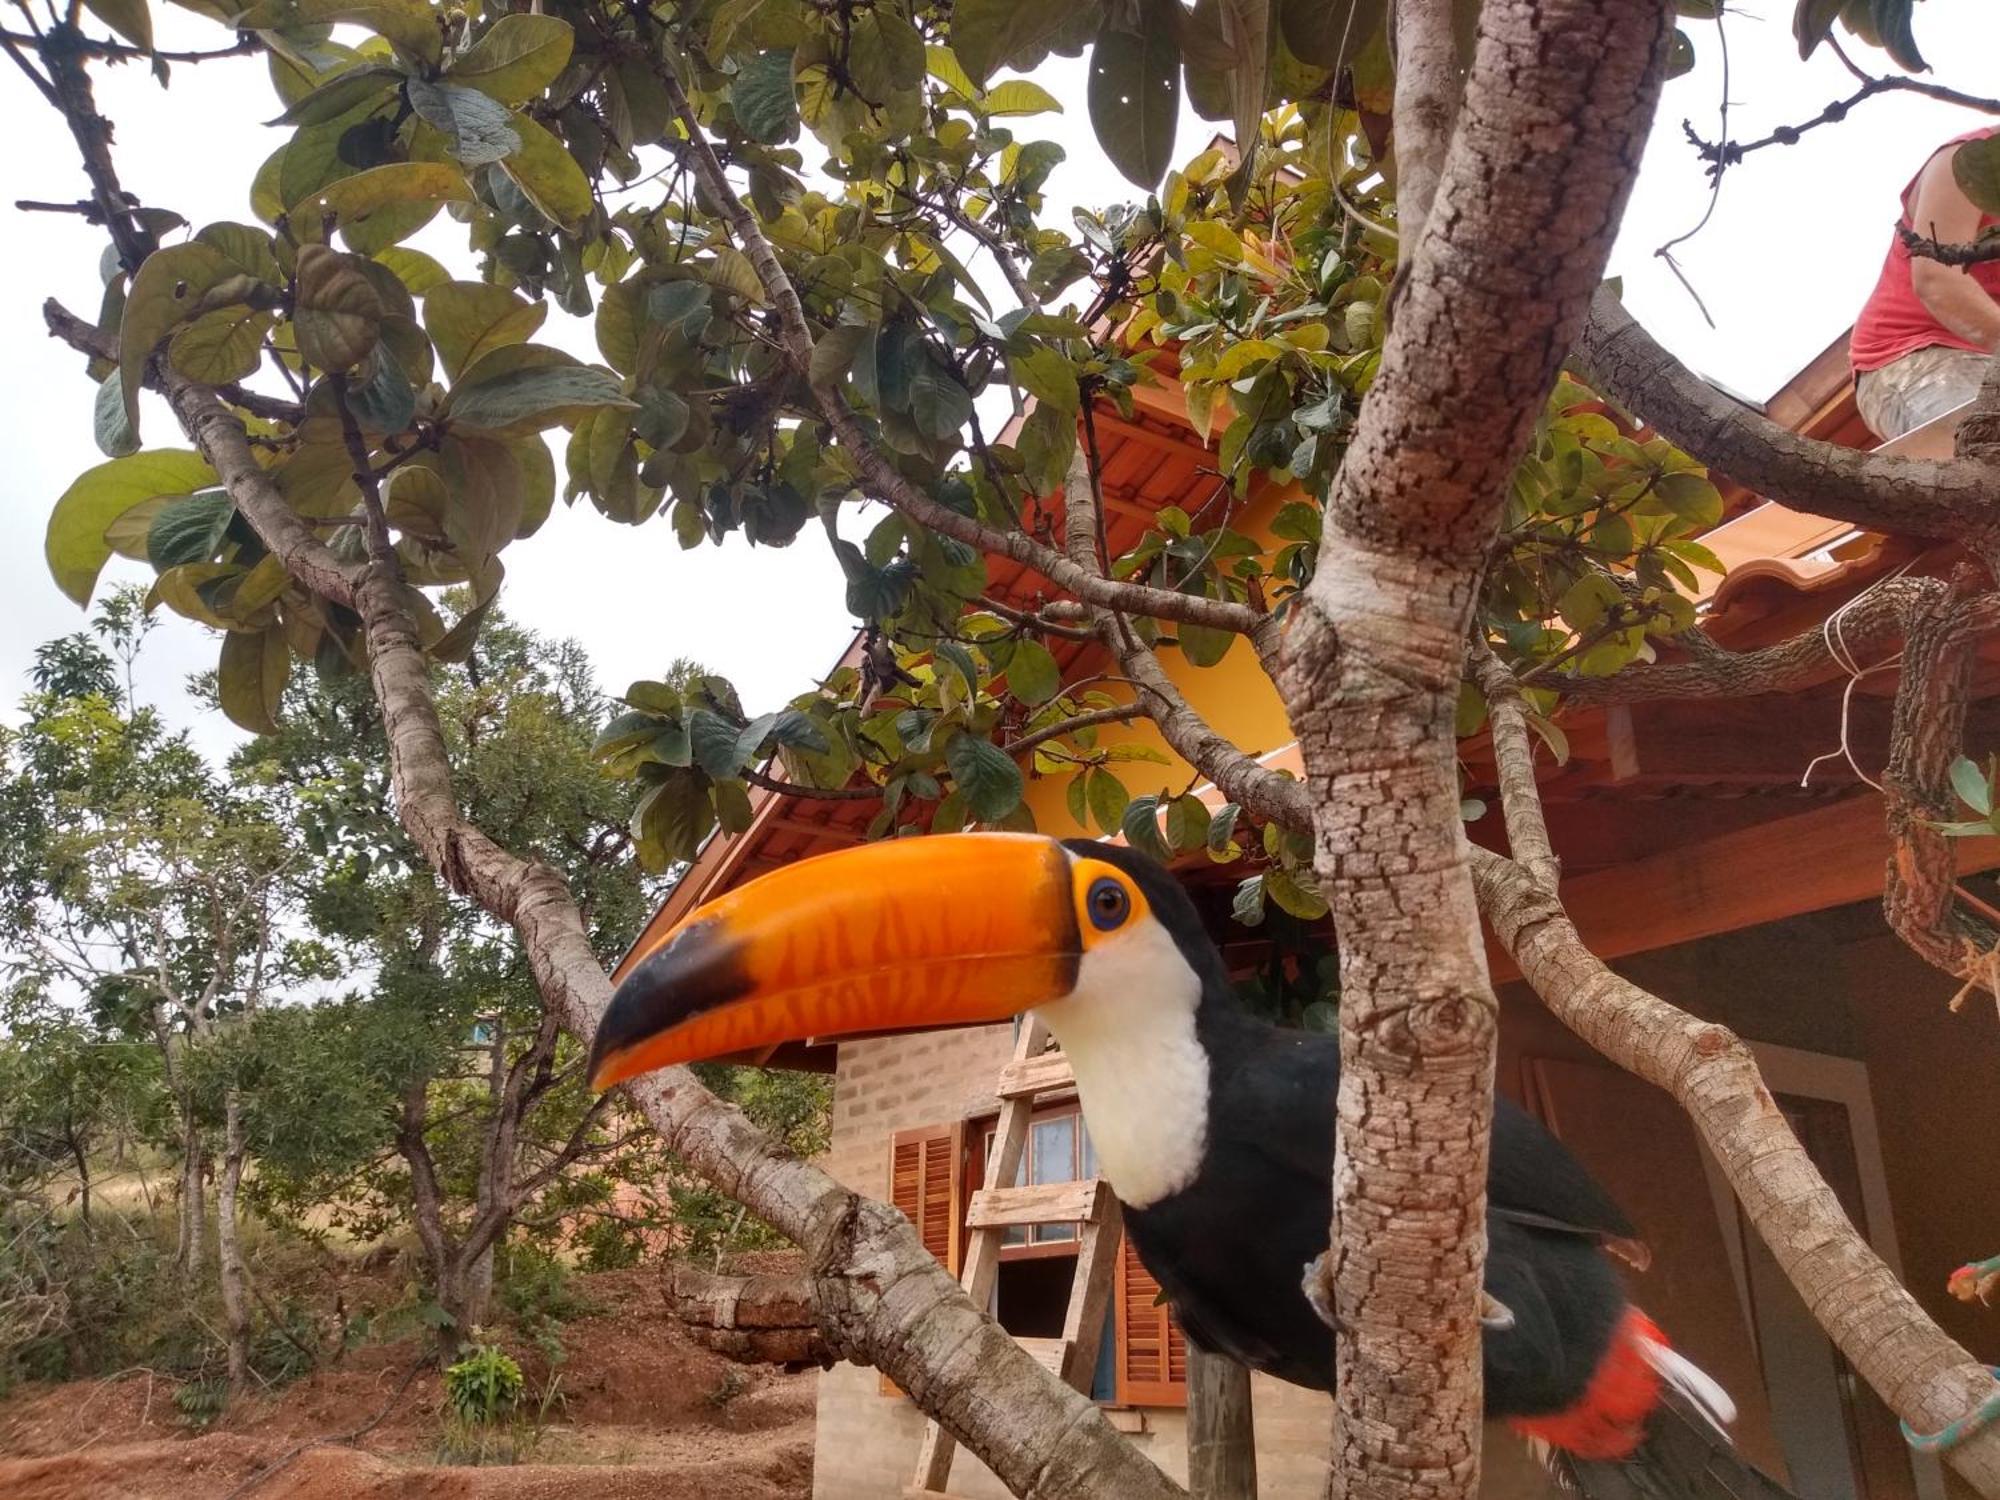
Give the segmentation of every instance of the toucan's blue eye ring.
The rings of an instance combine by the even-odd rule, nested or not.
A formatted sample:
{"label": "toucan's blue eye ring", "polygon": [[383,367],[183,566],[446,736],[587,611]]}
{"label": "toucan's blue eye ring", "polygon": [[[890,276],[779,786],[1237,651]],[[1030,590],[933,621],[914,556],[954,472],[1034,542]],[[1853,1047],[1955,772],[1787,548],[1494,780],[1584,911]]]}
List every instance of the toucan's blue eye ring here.
{"label": "toucan's blue eye ring", "polygon": [[1130,914],[1131,904],[1129,895],[1122,884],[1114,878],[1105,876],[1094,881],[1087,892],[1085,905],[1092,925],[1100,931],[1111,931],[1122,925]]}

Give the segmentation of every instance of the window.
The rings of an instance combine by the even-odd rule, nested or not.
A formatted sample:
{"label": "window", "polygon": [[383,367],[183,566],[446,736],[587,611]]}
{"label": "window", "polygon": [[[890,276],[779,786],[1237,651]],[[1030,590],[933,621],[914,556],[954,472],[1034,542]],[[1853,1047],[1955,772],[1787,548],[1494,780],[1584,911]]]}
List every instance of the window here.
{"label": "window", "polygon": [[[1037,1112],[1031,1124],[1029,1140],[1015,1175],[1013,1186],[1049,1184],[1089,1179],[1097,1174],[1096,1156],[1076,1105],[1068,1104]],[[1080,1227],[1073,1224],[1017,1226],[1003,1232],[1003,1261],[1023,1258],[1017,1251],[1044,1251],[1056,1246],[1054,1253],[1074,1253]],[[990,1186],[986,1163],[991,1160],[996,1127],[990,1121],[981,1127],[979,1160],[972,1178],[978,1186]]]}

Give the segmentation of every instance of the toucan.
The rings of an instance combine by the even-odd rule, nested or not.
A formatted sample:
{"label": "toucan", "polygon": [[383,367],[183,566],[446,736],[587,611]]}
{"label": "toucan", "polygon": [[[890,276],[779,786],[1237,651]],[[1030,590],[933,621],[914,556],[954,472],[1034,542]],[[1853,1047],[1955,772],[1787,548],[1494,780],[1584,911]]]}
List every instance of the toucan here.
{"label": "toucan", "polygon": [[[1085,1122],[1134,1248],[1195,1344],[1302,1387],[1333,1389],[1332,1317],[1316,1270],[1328,1249],[1338,1040],[1267,1023],[1244,1008],[1188,894],[1162,865],[1121,845],[1027,834],[967,833],[875,842],[779,867],[699,907],[635,959],[595,1033],[589,1071],[600,1089],[662,1066],[769,1048],[786,1041],[1002,1021],[1031,1009],[1044,1020],[1070,1061]],[[1486,1409],[1529,1439],[1564,1486],[1595,1500],[1789,1500],[1787,1492],[1737,1455],[1724,1430],[1735,1413],[1727,1395],[1628,1301],[1611,1249],[1635,1242],[1632,1224],[1564,1147],[1525,1112],[1503,1100],[1495,1108],[1490,1162],[1482,1339]]]}

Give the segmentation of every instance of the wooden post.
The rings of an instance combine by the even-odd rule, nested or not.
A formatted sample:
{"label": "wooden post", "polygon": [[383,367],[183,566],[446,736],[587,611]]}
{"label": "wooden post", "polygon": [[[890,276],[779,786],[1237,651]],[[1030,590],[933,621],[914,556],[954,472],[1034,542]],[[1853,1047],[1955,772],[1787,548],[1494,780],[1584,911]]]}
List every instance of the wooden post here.
{"label": "wooden post", "polygon": [[1187,1345],[1187,1409],[1188,1487],[1191,1500],[1257,1500],[1257,1485],[1253,1414],[1248,1370],[1225,1356],[1206,1353],[1190,1338]]}

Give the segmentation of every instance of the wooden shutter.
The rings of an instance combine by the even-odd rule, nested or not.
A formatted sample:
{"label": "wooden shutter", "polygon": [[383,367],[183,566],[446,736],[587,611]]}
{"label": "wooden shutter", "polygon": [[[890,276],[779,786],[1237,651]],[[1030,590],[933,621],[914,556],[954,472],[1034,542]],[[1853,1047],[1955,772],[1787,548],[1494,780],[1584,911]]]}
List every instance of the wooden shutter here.
{"label": "wooden shutter", "polygon": [[1135,1252],[1129,1237],[1122,1237],[1116,1280],[1116,1402],[1128,1406],[1179,1407],[1186,1406],[1187,1349],[1184,1335],[1169,1306],[1160,1300],[1160,1289]]}
{"label": "wooden shutter", "polygon": [[[889,1201],[915,1225],[925,1247],[955,1276],[960,1272],[964,1199],[962,1188],[963,1125],[955,1124],[922,1127],[896,1132],[891,1139]],[[885,1374],[879,1379],[882,1394],[901,1395],[899,1388]]]}
{"label": "wooden shutter", "polygon": [[959,1274],[962,1248],[961,1126],[940,1124],[898,1132],[892,1137],[890,1201],[916,1225],[924,1245],[954,1275]]}

